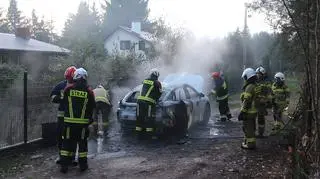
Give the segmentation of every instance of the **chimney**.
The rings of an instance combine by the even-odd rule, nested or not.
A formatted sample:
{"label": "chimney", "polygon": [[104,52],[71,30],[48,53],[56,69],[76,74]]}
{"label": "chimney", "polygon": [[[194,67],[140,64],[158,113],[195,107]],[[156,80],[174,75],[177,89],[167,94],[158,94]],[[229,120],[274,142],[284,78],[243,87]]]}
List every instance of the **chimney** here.
{"label": "chimney", "polygon": [[141,32],[141,22],[134,21],[136,22],[132,22],[131,29],[132,31],[137,33],[140,34]]}
{"label": "chimney", "polygon": [[17,29],[16,27],[15,36],[18,37],[22,38],[28,40],[29,40],[31,36],[30,28],[28,27],[18,27]]}

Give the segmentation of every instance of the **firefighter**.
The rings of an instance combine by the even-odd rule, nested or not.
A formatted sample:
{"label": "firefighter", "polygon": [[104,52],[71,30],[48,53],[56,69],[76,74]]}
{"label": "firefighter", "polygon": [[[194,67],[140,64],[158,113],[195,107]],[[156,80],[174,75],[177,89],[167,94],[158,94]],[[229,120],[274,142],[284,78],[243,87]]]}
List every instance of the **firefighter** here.
{"label": "firefighter", "polygon": [[147,134],[148,138],[156,139],[157,138],[155,134],[155,126],[156,104],[158,101],[161,95],[162,91],[162,86],[160,82],[158,81],[159,75],[160,75],[158,70],[156,69],[152,69],[150,75],[150,77],[144,80],[140,94],[140,96],[138,96],[137,103],[137,107],[136,114],[137,118],[136,125],[136,131],[138,135],[139,139],[140,139]]}
{"label": "firefighter", "polygon": [[[60,152],[62,145],[62,140],[63,124],[64,114],[64,110],[62,102],[64,89],[69,85],[72,84],[73,80],[74,72],[76,71],[76,67],[72,66],[71,66],[67,68],[64,74],[64,78],[66,79],[60,82],[55,86],[51,92],[50,96],[53,103],[55,103],[59,104],[57,116],[57,144],[59,152]],[[60,164],[60,155],[59,157],[56,161],[57,164]]]}
{"label": "firefighter", "polygon": [[257,112],[258,126],[258,135],[259,137],[263,137],[265,129],[265,117],[268,113],[267,110],[268,104],[271,104],[271,89],[272,83],[268,81],[266,70],[262,67],[258,67],[256,70],[257,77],[256,96],[256,102]]}
{"label": "firefighter", "polygon": [[224,80],[219,72],[214,72],[212,73],[212,77],[214,80],[214,89],[211,91],[214,96],[216,96],[216,100],[218,103],[220,115],[220,119],[221,121],[225,121],[232,118],[232,115],[231,115],[228,103],[228,99],[229,95],[228,92],[228,88],[226,80]]}
{"label": "firefighter", "polygon": [[242,143],[241,147],[244,149],[253,149],[256,147],[255,128],[255,120],[257,115],[257,111],[255,105],[255,101],[256,97],[255,90],[257,78],[255,70],[252,69],[252,68],[248,68],[243,71],[242,76],[245,82],[243,87],[243,91],[240,98],[242,103],[240,114],[239,113],[238,119],[239,121],[243,121],[243,131],[245,135],[244,140]]}
{"label": "firefighter", "polygon": [[288,107],[289,103],[290,93],[289,89],[285,83],[285,76],[283,73],[279,72],[274,75],[275,81],[272,86],[272,103],[274,115],[274,121],[275,121],[273,129],[273,133],[277,131],[283,127],[282,114],[284,110]]}
{"label": "firefighter", "polygon": [[95,105],[94,92],[87,86],[87,79],[88,75],[86,69],[80,68],[75,71],[74,78],[74,84],[70,86],[65,89],[64,94],[63,103],[65,104],[64,123],[63,139],[62,150],[60,151],[61,159],[61,167],[60,172],[65,173],[68,171],[68,166],[70,163],[72,158],[71,157],[77,145],[78,145],[78,158],[80,169],[80,171],[84,171],[88,169],[87,156],[88,147],[87,144],[88,130],[88,126],[92,121],[92,116]]}
{"label": "firefighter", "polygon": [[94,116],[95,120],[98,120],[98,114],[100,114],[102,115],[103,123],[104,128],[107,128],[109,120],[108,122],[108,120],[109,114],[112,106],[109,99],[110,99],[109,96],[108,91],[101,85],[103,84],[99,84],[93,91],[95,96],[96,108]]}

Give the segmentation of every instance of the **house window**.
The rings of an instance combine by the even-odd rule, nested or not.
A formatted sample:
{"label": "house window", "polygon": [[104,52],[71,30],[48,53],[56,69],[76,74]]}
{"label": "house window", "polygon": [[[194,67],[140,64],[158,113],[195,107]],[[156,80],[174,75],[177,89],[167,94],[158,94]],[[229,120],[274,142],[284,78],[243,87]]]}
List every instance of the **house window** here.
{"label": "house window", "polygon": [[6,54],[1,54],[0,57],[0,64],[9,63],[9,56]]}
{"label": "house window", "polygon": [[139,41],[139,50],[145,50],[145,41]]}
{"label": "house window", "polygon": [[129,50],[130,48],[130,41],[126,40],[124,41],[120,41],[120,50]]}

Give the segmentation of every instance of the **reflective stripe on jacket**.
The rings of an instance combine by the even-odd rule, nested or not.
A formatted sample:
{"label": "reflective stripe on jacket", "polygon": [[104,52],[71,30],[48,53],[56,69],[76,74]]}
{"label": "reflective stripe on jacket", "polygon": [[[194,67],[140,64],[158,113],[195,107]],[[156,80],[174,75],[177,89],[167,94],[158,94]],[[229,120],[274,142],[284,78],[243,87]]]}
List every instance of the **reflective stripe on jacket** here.
{"label": "reflective stripe on jacket", "polygon": [[251,83],[250,84],[246,84],[244,88],[244,92],[242,93],[240,98],[242,103],[241,112],[243,112],[251,114],[257,113],[256,107],[255,106],[255,102],[256,98],[255,89],[256,85]]}
{"label": "reflective stripe on jacket", "polygon": [[260,103],[265,103],[271,100],[272,86],[272,85],[269,81],[265,80],[261,80],[263,81],[259,81],[256,86],[255,90],[256,94],[256,100]]}
{"label": "reflective stripe on jacket", "polygon": [[161,84],[157,80],[147,79],[143,81],[143,85],[140,94],[140,96],[138,96],[138,101],[144,101],[149,102],[153,104],[155,104],[161,95]]}
{"label": "reflective stripe on jacket", "polygon": [[[60,111],[64,111],[64,105],[62,105],[62,102],[61,104],[63,97],[64,89],[67,87],[68,83],[65,79],[64,81],[59,82],[52,90],[50,95],[51,101],[51,102],[59,104],[58,110]],[[61,117],[58,112],[57,116],[59,117],[59,116]]]}
{"label": "reflective stripe on jacket", "polygon": [[218,80],[223,80],[222,84],[221,82],[215,82],[215,86],[216,85],[212,92],[216,97],[216,99],[217,101],[222,100],[223,100],[229,97],[228,91],[228,87],[226,81],[221,78]]}
{"label": "reflective stripe on jacket", "polygon": [[289,88],[285,85],[282,85],[280,86],[275,83],[272,86],[272,92],[273,102],[277,104],[284,104],[288,103],[289,98],[290,96],[290,92]]}
{"label": "reflective stripe on jacket", "polygon": [[90,121],[92,117],[93,110],[95,107],[94,93],[87,87],[86,86],[82,87],[78,87],[75,85],[72,86],[67,88],[64,93],[64,103],[66,104],[64,116],[64,122],[68,123],[83,124],[89,124]]}
{"label": "reflective stripe on jacket", "polygon": [[93,90],[95,97],[95,102],[103,102],[105,103],[110,104],[109,97],[107,90],[106,90],[103,88],[97,88]]}

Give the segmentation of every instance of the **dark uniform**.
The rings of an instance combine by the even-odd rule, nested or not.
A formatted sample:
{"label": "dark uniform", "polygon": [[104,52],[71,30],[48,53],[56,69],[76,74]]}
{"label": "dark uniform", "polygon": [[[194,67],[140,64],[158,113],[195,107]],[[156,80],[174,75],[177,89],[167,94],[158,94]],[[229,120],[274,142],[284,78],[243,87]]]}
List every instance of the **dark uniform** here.
{"label": "dark uniform", "polygon": [[289,102],[290,92],[288,87],[286,86],[288,85],[282,84],[280,85],[276,83],[275,82],[272,86],[272,102],[273,106],[274,118],[275,121],[273,130],[279,130],[283,124],[282,118],[282,114],[285,108],[288,106]]}
{"label": "dark uniform", "polygon": [[223,121],[232,118],[229,107],[228,102],[228,98],[229,96],[228,91],[228,87],[227,83],[224,79],[220,77],[220,78],[214,80],[215,86],[212,92],[216,97],[216,100],[218,103],[220,115],[220,119]]}
{"label": "dark uniform", "polygon": [[95,101],[93,92],[89,88],[84,81],[77,81],[76,83],[66,88],[64,92],[64,96],[63,100],[65,105],[64,123],[63,140],[62,149],[60,153],[62,158],[61,165],[62,163],[62,169],[67,170],[67,167],[70,163],[72,158],[73,152],[78,144],[79,148],[78,150],[79,156],[78,154],[80,169],[83,170],[87,169],[87,152],[88,148],[87,144],[88,130],[88,125],[92,122],[92,118],[93,110],[95,107]]}
{"label": "dark uniform", "polygon": [[55,103],[59,104],[57,116],[57,143],[59,151],[61,150],[62,142],[63,123],[64,119],[64,105],[62,104],[64,92],[64,90],[67,86],[68,84],[67,80],[66,80],[59,82],[53,89],[50,95],[51,99],[52,102]]}
{"label": "dark uniform", "polygon": [[244,148],[255,148],[256,144],[255,129],[255,120],[257,115],[257,111],[255,105],[256,96],[255,91],[256,84],[252,81],[253,82],[248,81],[250,82],[246,82],[243,88],[243,92],[241,95],[241,100],[242,104],[240,116],[240,120],[243,120],[243,131],[245,135],[244,140],[244,145],[242,145],[242,147],[247,146]]}
{"label": "dark uniform", "polygon": [[257,116],[258,122],[258,133],[261,137],[264,133],[265,129],[265,117],[267,114],[268,103],[269,104],[271,104],[271,87],[272,83],[268,80],[265,78],[260,80],[259,80],[255,89],[256,89],[256,102],[257,112],[258,118]]}
{"label": "dark uniform", "polygon": [[142,89],[137,101],[137,108],[136,113],[137,117],[136,126],[136,130],[140,136],[144,131],[151,136],[154,136],[155,132],[155,130],[156,104],[161,95],[161,88],[162,90],[161,83],[155,78],[151,77],[143,81],[143,84]]}

